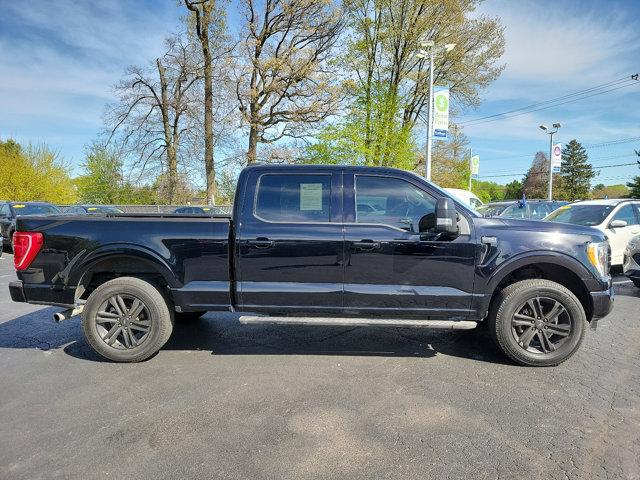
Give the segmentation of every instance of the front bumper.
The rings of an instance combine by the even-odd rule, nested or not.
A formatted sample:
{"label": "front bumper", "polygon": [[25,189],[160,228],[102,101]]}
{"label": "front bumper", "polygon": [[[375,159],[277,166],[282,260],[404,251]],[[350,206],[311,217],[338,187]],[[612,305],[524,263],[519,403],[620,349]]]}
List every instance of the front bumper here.
{"label": "front bumper", "polygon": [[9,288],[10,294],[12,301],[25,303],[27,302],[26,297],[24,292],[23,283],[22,281],[15,281],[9,283]]}
{"label": "front bumper", "polygon": [[604,317],[610,313],[613,307],[615,294],[611,279],[609,280],[608,287],[606,290],[590,292],[593,307],[592,316],[593,319],[599,319]]}
{"label": "front bumper", "polygon": [[623,272],[626,276],[632,280],[640,281],[640,265],[636,261],[631,253],[627,250],[624,255]]}

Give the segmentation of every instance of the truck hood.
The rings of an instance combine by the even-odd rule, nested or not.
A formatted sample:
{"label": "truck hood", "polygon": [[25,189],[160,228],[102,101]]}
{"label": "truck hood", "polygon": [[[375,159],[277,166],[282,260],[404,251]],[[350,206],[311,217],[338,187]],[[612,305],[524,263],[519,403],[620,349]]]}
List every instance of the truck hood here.
{"label": "truck hood", "polygon": [[498,267],[502,264],[519,257],[536,256],[543,262],[551,256],[568,256],[581,263],[596,278],[600,277],[587,258],[587,244],[591,242],[602,242],[606,240],[604,233],[595,228],[555,222],[528,220],[494,218],[477,218],[473,220],[476,228],[476,238],[484,243],[483,237],[495,237],[496,240],[488,250],[483,262]]}
{"label": "truck hood", "polygon": [[553,233],[561,235],[569,235],[590,237],[592,241],[601,241],[606,238],[603,232],[593,227],[583,226],[563,223],[538,220],[530,220],[510,219],[494,217],[478,219],[475,223],[480,228],[498,231],[542,233]]}
{"label": "truck hood", "polygon": [[479,241],[484,236],[497,238],[497,248],[503,260],[522,254],[552,252],[565,254],[580,260],[583,264],[587,264],[586,255],[586,244],[590,242],[602,242],[606,240],[605,234],[596,228],[552,222],[531,220],[503,219],[491,218],[475,219],[476,234]]}

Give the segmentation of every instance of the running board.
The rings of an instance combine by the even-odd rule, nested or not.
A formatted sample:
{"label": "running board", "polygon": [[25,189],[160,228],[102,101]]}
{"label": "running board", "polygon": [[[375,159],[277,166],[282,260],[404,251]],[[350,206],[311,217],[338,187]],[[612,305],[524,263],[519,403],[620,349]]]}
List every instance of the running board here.
{"label": "running board", "polygon": [[478,322],[472,321],[425,320],[408,319],[410,320],[396,319],[370,318],[356,318],[308,317],[287,317],[265,316],[240,316],[239,321],[243,324],[276,324],[299,325],[336,326],[374,326],[441,329],[466,330],[476,328]]}

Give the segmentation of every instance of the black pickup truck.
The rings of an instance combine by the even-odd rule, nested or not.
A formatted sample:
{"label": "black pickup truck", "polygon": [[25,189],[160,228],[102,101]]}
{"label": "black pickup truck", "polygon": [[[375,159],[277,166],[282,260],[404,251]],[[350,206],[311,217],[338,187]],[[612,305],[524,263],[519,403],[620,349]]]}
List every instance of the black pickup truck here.
{"label": "black pickup truck", "polygon": [[115,361],[136,362],[154,355],[168,340],[175,320],[200,317],[205,311],[237,311],[242,323],[268,323],[326,325],[369,325],[466,329],[486,325],[500,349],[516,363],[538,366],[555,365],[570,357],[580,346],[588,323],[607,315],[613,306],[613,291],[609,274],[609,247],[605,236],[593,228],[537,221],[484,218],[419,176],[396,169],[340,166],[259,166],[248,167],[240,174],[232,216],[139,215],[125,214],[18,218],[14,246],[18,280],[9,286],[14,301],[62,306],[68,309],[55,315],[59,321],[82,311],[82,327],[88,343],[102,356]]}

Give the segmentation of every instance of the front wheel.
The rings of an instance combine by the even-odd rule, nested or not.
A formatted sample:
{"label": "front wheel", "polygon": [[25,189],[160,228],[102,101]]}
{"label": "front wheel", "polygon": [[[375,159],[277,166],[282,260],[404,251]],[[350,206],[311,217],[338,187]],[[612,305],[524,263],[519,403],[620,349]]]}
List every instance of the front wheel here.
{"label": "front wheel", "polygon": [[170,337],[173,326],[171,314],[167,302],[161,292],[153,285],[141,279],[132,277],[121,277],[104,283],[93,291],[86,302],[82,316],[82,326],[85,337],[92,348],[103,357],[116,362],[136,362],[144,360],[157,353]]}
{"label": "front wheel", "polygon": [[522,365],[533,366],[555,366],[566,360],[576,352],[582,342],[585,333],[586,315],[580,302],[572,292],[558,283],[541,279],[519,281],[507,287],[500,292],[492,307],[489,318],[490,333],[501,350],[512,360]]}

